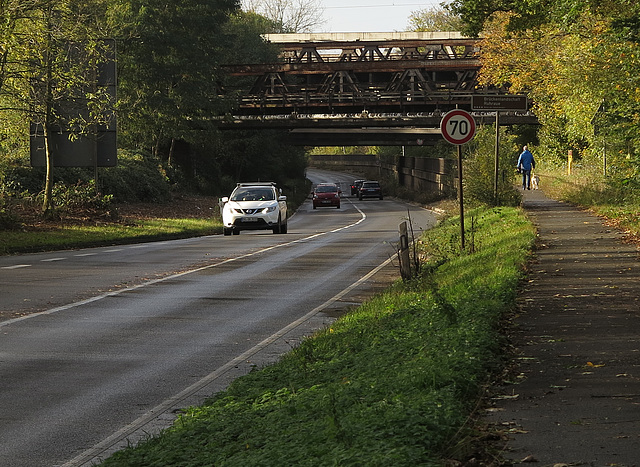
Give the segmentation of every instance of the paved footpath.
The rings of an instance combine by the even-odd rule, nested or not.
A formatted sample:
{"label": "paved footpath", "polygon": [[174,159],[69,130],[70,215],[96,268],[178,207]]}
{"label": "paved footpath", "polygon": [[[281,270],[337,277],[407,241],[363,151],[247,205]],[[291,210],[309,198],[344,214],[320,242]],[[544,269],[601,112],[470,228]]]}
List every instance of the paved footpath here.
{"label": "paved footpath", "polygon": [[549,199],[540,191],[527,191],[524,195],[524,208],[539,230],[538,249],[528,279],[519,296],[518,314],[513,321],[512,339],[517,365],[511,382],[499,388],[494,407],[489,412],[488,419],[507,433],[503,456],[510,461],[503,465],[534,466],[596,466],[640,467],[640,271],[639,252],[636,245],[625,241],[624,233],[606,225],[600,218],[566,204]]}

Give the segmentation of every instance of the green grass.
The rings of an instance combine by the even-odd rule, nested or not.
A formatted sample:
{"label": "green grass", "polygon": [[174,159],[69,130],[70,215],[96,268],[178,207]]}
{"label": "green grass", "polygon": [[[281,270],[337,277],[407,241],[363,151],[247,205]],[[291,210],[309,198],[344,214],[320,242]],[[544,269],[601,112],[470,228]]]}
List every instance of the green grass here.
{"label": "green grass", "polygon": [[473,252],[460,254],[456,247],[460,225],[453,219],[426,233],[419,244],[428,259],[419,278],[405,283],[400,282],[302,343],[276,363],[235,380],[227,390],[217,394],[201,406],[190,408],[175,424],[160,435],[112,455],[102,466],[322,466],[441,466],[449,457],[462,459],[471,454],[474,424],[469,422],[489,380],[502,367],[500,324],[506,312],[513,309],[517,287],[534,244],[535,230],[519,209],[511,208],[474,210]]}
{"label": "green grass", "polygon": [[565,171],[558,169],[547,169],[540,174],[544,184],[543,188],[546,194],[552,198],[568,202],[589,209],[597,215],[609,218],[621,228],[636,236],[640,236],[640,199],[638,182],[634,180],[630,183],[624,183],[623,179],[612,177],[603,177],[599,171],[591,167],[586,169],[575,168],[570,176]]}
{"label": "green grass", "polygon": [[166,239],[184,238],[194,236],[220,233],[222,229],[220,219],[207,218],[171,219],[160,219],[140,220],[133,224],[108,223],[92,226],[69,226],[55,229],[38,231],[6,230],[2,231],[0,243],[0,254],[22,253],[27,252],[86,247]]}

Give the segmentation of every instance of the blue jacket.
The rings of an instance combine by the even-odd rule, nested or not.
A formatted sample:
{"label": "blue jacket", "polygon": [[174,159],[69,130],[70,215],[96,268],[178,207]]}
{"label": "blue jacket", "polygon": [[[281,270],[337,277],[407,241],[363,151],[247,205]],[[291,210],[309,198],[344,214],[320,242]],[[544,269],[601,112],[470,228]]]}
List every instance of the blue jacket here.
{"label": "blue jacket", "polygon": [[520,155],[517,163],[517,167],[528,171],[535,167],[535,162],[534,158],[532,154],[529,150],[524,150]]}

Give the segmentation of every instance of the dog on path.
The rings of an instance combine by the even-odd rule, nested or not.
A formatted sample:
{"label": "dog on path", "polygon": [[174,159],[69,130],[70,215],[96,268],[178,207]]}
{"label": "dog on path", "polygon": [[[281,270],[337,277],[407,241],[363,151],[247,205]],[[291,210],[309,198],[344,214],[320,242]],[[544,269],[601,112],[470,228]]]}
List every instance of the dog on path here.
{"label": "dog on path", "polygon": [[534,190],[538,190],[539,188],[539,176],[536,174],[532,174],[531,179],[531,188]]}

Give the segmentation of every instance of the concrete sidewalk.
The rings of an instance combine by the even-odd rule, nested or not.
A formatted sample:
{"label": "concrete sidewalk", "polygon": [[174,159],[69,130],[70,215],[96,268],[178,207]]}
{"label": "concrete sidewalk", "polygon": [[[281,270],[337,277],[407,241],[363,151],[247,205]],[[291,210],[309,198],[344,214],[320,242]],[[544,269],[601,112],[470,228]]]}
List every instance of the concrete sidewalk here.
{"label": "concrete sidewalk", "polygon": [[511,339],[516,351],[512,381],[497,389],[494,406],[487,414],[488,421],[507,435],[502,447],[506,465],[567,466],[640,466],[640,268],[638,246],[626,241],[623,233],[605,224],[602,219],[563,203],[549,199],[540,191],[524,191],[524,208],[539,230],[538,250],[528,278],[519,296],[518,315],[514,318]]}

